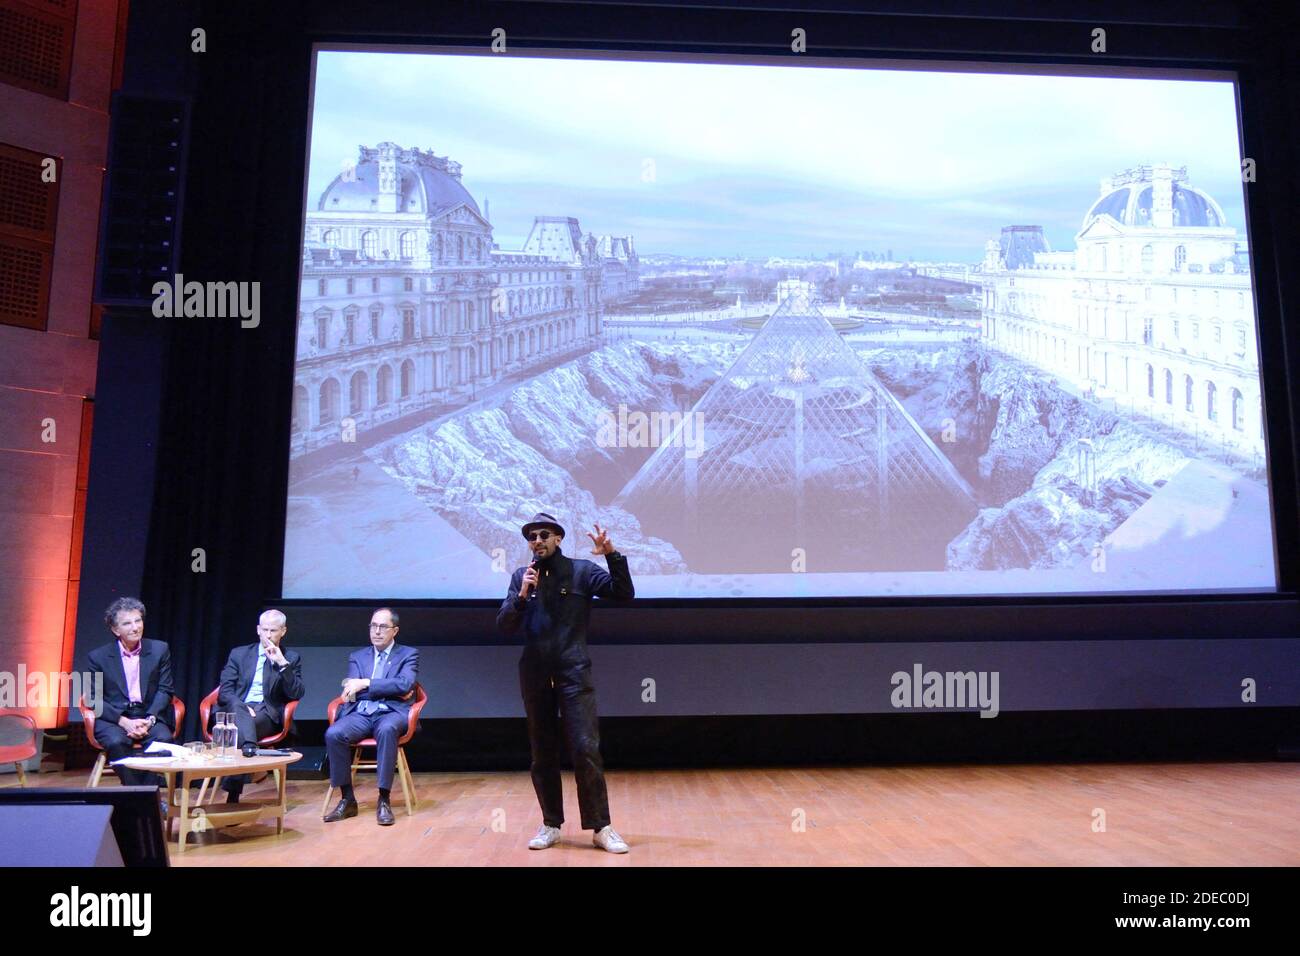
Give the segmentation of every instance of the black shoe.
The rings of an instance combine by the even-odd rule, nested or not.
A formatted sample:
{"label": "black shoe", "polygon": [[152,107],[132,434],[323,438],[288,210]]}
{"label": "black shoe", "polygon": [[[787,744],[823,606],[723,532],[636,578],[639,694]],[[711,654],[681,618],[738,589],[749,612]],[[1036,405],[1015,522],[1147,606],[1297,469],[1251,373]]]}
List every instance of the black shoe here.
{"label": "black shoe", "polygon": [[354,817],[358,815],[358,806],[356,801],[343,798],[339,802],[323,819],[325,823],[336,822],[348,818]]}
{"label": "black shoe", "polygon": [[395,822],[395,818],[388,800],[380,797],[377,807],[377,821],[380,826],[392,826]]}

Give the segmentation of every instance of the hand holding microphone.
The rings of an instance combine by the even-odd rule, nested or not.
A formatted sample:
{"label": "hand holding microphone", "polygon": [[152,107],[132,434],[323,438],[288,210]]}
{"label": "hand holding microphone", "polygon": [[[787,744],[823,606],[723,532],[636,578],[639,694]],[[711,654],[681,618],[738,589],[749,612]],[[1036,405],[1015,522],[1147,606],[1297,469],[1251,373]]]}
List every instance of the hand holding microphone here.
{"label": "hand holding microphone", "polygon": [[538,581],[537,562],[535,558],[533,562],[525,569],[520,588],[520,596],[522,599],[529,600],[535,596],[535,591]]}

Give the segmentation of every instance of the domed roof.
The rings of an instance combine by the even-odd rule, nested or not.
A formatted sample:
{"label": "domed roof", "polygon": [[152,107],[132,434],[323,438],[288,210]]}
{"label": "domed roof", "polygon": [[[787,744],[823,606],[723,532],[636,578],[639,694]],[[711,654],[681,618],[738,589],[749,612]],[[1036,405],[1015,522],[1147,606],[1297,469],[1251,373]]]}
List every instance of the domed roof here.
{"label": "domed roof", "polygon": [[[397,194],[397,211],[404,213],[434,214],[463,203],[467,205],[477,214],[482,215],[473,198],[460,182],[459,165],[419,150],[398,150],[394,147],[400,179]],[[317,210],[328,212],[373,212],[378,210],[379,182],[379,165],[378,150],[362,147],[360,159],[353,169],[336,177],[321,195]]]}
{"label": "domed roof", "polygon": [[[1096,216],[1106,214],[1125,226],[1152,227],[1151,214],[1153,199],[1153,187],[1149,167],[1143,167],[1141,177],[1129,182],[1115,182],[1115,188],[1103,195],[1094,203],[1085,216],[1081,228],[1085,230]],[[1177,228],[1192,227],[1221,227],[1227,224],[1222,210],[1215,200],[1202,190],[1176,180],[1172,184],[1172,225]]]}

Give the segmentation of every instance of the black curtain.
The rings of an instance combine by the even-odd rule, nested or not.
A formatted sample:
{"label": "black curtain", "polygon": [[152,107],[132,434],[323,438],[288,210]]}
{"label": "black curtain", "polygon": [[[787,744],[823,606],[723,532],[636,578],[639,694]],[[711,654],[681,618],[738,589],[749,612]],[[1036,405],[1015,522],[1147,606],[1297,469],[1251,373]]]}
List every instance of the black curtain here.
{"label": "black curtain", "polygon": [[[196,93],[192,105],[183,214],[182,273],[186,280],[260,282],[260,325],[244,329],[238,317],[159,319],[169,325],[155,492],[143,586],[151,636],[171,644],[177,690],[188,708],[183,740],[198,736],[198,702],[213,688],[230,647],[255,641],[256,617],[279,580],[283,541],[301,219],[304,111],[309,71],[302,32],[244,6],[238,16],[225,15],[213,4],[191,22],[206,29],[206,52],[182,51],[198,63]],[[195,549],[201,549],[206,570],[196,571]]]}

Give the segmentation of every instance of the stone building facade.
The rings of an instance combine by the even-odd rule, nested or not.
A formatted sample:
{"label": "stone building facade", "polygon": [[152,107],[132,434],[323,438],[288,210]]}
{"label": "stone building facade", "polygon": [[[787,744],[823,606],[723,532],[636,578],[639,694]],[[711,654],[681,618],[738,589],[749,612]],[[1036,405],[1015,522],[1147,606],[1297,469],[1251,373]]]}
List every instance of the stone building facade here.
{"label": "stone building facade", "polygon": [[604,304],[638,288],[638,263],[630,237],[583,235],[575,218],[539,216],[520,251],[502,251],[494,245],[491,224],[461,181],[461,165],[431,152],[384,143],[360,149],[357,163],[334,179],[306,218],[299,304],[292,438],[295,455],[425,408],[460,403],[508,375],[600,344]]}
{"label": "stone building facade", "polygon": [[1140,166],[1101,180],[1100,195],[1084,216],[1073,251],[1051,252],[1036,227],[1009,226],[1000,240],[988,240],[980,280],[983,287],[983,338],[991,345],[1140,413],[1151,414],[1186,432],[1246,455],[1264,452],[1264,435],[1254,301],[1246,245],[1212,197],[1189,184],[1186,168]]}

